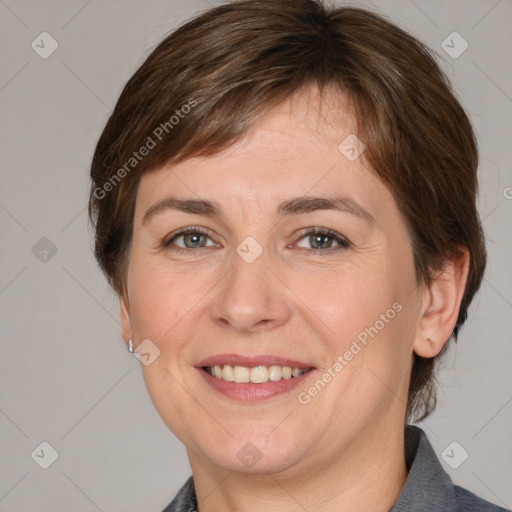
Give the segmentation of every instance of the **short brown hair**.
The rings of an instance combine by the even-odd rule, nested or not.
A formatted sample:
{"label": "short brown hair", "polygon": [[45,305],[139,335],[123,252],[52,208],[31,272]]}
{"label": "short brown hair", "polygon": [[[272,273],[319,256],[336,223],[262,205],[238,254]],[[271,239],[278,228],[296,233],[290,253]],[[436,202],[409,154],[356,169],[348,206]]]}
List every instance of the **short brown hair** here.
{"label": "short brown hair", "polygon": [[[212,155],[234,144],[273,106],[310,85],[339,90],[347,95],[357,119],[357,136],[366,144],[365,162],[390,189],[407,224],[411,238],[418,282],[429,283],[448,258],[466,248],[470,255],[469,275],[453,337],[466,320],[468,307],[482,280],[486,258],[484,241],[476,205],[478,152],[470,121],[452,92],[448,81],[423,43],[377,14],[353,7],[328,7],[319,0],[240,0],[212,8],[177,29],[161,42],[126,84],[97,144],[91,168],[92,185],[88,212],[96,230],[95,256],[112,286],[120,295],[124,294],[137,186],[142,174],[171,161],[178,162],[190,157]],[[407,418],[425,418],[435,407],[434,360],[415,355],[409,389]]]}

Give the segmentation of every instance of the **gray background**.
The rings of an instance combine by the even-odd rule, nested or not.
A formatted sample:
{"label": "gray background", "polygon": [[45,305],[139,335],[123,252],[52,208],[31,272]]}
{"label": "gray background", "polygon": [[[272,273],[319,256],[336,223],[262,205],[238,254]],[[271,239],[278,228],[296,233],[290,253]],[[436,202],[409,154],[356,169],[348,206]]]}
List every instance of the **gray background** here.
{"label": "gray background", "polygon": [[[145,389],[138,361],[127,353],[120,337],[117,301],[97,268],[91,252],[92,238],[87,222],[88,167],[94,145],[124,83],[164,35],[186,19],[215,2],[198,0],[100,1],[0,0],[1,73],[0,80],[0,142],[2,147],[0,194],[1,255],[0,260],[1,355],[0,360],[0,511],[159,511],[169,502],[190,472],[185,451],[156,414]],[[472,119],[478,135],[481,154],[479,207],[488,239],[489,264],[484,283],[459,342],[447,355],[440,378],[442,389],[437,412],[421,425],[427,432],[439,456],[455,440],[458,444],[448,450],[452,465],[461,460],[466,450],[470,456],[456,469],[442,462],[457,483],[502,506],[512,507],[512,452],[511,319],[512,297],[511,247],[512,187],[510,128],[512,101],[511,0],[450,1],[396,0],[355,3],[385,14],[435,49]],[[43,30],[49,32],[60,46],[48,59],[42,59],[30,46]],[[58,452],[58,459],[46,470],[38,466],[30,454],[45,440]],[[440,45],[455,30],[470,44],[464,53],[454,60]]]}

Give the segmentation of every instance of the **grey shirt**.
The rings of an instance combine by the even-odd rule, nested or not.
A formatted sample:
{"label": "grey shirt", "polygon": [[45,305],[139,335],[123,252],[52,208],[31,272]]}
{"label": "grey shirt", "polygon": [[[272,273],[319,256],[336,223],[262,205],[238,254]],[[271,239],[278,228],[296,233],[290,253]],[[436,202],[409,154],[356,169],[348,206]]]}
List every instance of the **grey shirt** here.
{"label": "grey shirt", "polygon": [[[460,487],[453,484],[449,475],[445,472],[424,432],[417,427],[407,426],[405,432],[405,451],[408,476],[399,496],[390,512],[507,512],[507,509],[492,504],[478,497],[472,493]],[[171,503],[167,506],[163,512],[197,512],[197,500],[192,477],[190,477]]]}

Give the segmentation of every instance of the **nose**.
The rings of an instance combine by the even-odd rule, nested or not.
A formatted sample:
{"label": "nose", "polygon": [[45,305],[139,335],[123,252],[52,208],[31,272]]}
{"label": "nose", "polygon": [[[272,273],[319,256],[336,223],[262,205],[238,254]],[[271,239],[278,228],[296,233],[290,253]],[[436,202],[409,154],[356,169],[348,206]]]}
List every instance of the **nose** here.
{"label": "nose", "polygon": [[212,304],[211,317],[214,322],[224,328],[228,327],[240,333],[249,333],[264,330],[270,330],[286,324],[290,317],[290,302],[287,298],[287,291],[286,287],[269,266],[268,260],[264,251],[255,261],[248,263],[235,251],[231,257],[231,269],[219,284],[218,293]]}

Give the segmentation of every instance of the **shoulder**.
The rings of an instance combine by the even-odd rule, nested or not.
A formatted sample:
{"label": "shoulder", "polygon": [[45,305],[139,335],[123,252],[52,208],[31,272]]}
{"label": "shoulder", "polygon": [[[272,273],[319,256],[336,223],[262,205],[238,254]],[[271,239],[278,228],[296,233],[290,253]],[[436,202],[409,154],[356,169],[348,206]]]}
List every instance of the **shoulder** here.
{"label": "shoulder", "polygon": [[457,510],[461,512],[509,512],[509,510],[484,500],[466,489],[458,486],[454,486],[457,505]]}
{"label": "shoulder", "polygon": [[197,500],[194,486],[193,477],[191,476],[185,483],[181,488],[175,497],[172,501],[162,512],[197,512]]}
{"label": "shoulder", "polygon": [[391,512],[507,512],[511,511],[486,501],[467,490],[454,484],[448,474],[443,468],[435,452],[426,435],[420,428],[408,425],[405,431],[405,452],[408,475],[403,488]]}

